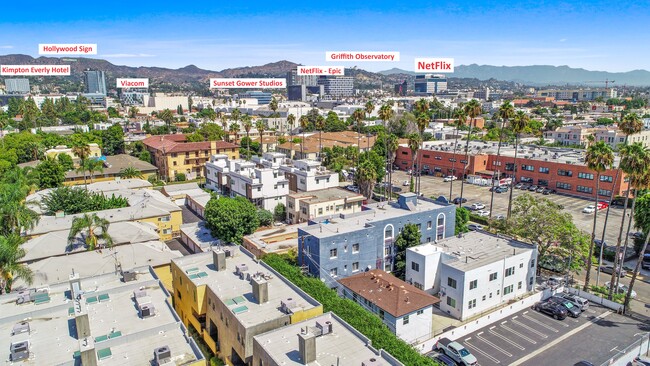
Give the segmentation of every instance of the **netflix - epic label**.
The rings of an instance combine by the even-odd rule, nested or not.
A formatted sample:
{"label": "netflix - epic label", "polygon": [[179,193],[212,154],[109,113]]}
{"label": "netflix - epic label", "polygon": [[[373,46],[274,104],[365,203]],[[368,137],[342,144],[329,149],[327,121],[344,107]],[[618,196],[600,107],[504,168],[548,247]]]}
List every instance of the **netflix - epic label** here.
{"label": "netflix - epic label", "polygon": [[431,72],[440,73],[454,73],[454,58],[415,58],[414,71],[420,73],[427,73]]}
{"label": "netflix - epic label", "polygon": [[119,88],[148,88],[149,86],[149,82],[148,78],[117,78],[116,81],[116,87]]}
{"label": "netflix - epic label", "polygon": [[297,75],[329,75],[344,76],[344,66],[297,66]]}

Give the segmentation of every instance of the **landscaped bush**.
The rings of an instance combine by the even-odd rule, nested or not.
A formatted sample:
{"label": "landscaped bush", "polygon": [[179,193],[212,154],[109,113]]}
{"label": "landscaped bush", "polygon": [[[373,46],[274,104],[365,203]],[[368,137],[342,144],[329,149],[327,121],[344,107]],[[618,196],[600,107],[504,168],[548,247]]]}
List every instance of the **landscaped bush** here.
{"label": "landscaped bush", "polygon": [[52,215],[58,211],[62,211],[66,214],[72,214],[126,207],[128,206],[128,200],[124,197],[112,195],[109,198],[102,193],[90,192],[81,188],[61,187],[52,190],[49,194],[43,197],[42,202],[46,214]]}
{"label": "landscaped bush", "polygon": [[[608,298],[609,290],[609,288],[605,286],[601,286],[591,285],[590,288],[593,293],[597,294],[606,299]],[[625,294],[614,293],[613,295],[613,299],[612,300],[617,303],[622,304],[624,303],[625,295]]]}
{"label": "landscaped bush", "polygon": [[473,222],[484,225],[489,225],[489,222],[487,217],[480,216],[476,214],[470,212],[470,220]]}
{"label": "landscaped bush", "polygon": [[263,261],[322,304],[325,312],[332,311],[337,315],[371,340],[373,347],[385,350],[406,365],[437,365],[433,360],[424,356],[390,331],[382,322],[379,317],[369,312],[353,301],[339,297],[336,292],[329,288],[318,279],[304,276],[299,268],[288,264],[284,257],[276,254],[271,254],[264,257]]}

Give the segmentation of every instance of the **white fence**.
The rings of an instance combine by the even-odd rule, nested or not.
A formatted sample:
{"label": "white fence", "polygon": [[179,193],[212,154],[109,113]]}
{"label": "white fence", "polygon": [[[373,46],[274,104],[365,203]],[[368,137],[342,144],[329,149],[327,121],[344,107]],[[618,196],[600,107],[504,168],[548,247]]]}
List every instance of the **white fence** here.
{"label": "white fence", "polygon": [[603,298],[595,294],[590,293],[583,291],[579,289],[568,287],[564,291],[573,294],[575,294],[588,300],[593,303],[598,304],[613,310],[622,314],[623,310],[623,305]]}
{"label": "white fence", "polygon": [[[438,335],[415,346],[419,352],[424,353],[430,352],[440,338],[448,338],[454,340],[462,337],[486,326],[510,316],[513,314],[530,307],[537,302],[550,297],[553,293],[551,289],[546,289],[493,312],[480,318],[471,321],[467,323]],[[563,290],[559,287],[558,291]]]}

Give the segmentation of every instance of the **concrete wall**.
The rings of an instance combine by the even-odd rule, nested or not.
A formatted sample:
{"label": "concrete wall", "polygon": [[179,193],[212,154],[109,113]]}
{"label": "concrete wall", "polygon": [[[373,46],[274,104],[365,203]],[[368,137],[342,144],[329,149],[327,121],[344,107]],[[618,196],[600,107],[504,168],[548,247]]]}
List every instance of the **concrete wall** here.
{"label": "concrete wall", "polygon": [[575,294],[581,297],[585,298],[591,302],[598,304],[618,312],[622,312],[624,307],[623,305],[603,298],[594,294],[583,291],[579,289],[568,287],[570,288],[565,288],[565,291],[572,294]]}

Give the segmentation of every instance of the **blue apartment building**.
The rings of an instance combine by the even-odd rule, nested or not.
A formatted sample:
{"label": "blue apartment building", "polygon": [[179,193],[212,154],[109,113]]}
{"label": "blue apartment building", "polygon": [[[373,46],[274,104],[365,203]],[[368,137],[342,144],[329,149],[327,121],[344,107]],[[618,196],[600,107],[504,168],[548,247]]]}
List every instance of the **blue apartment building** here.
{"label": "blue apartment building", "polygon": [[413,193],[400,194],[397,202],[374,203],[364,206],[362,211],[357,213],[321,218],[319,222],[312,222],[306,227],[298,230],[298,263],[311,274],[320,278],[333,287],[338,279],[373,269],[379,269],[389,272],[393,269],[393,261],[395,254],[393,243],[406,224],[412,223],[419,226],[421,234],[421,242],[425,243],[446,238],[454,235],[455,221],[455,205],[444,202],[436,201],[425,198],[419,198]]}

